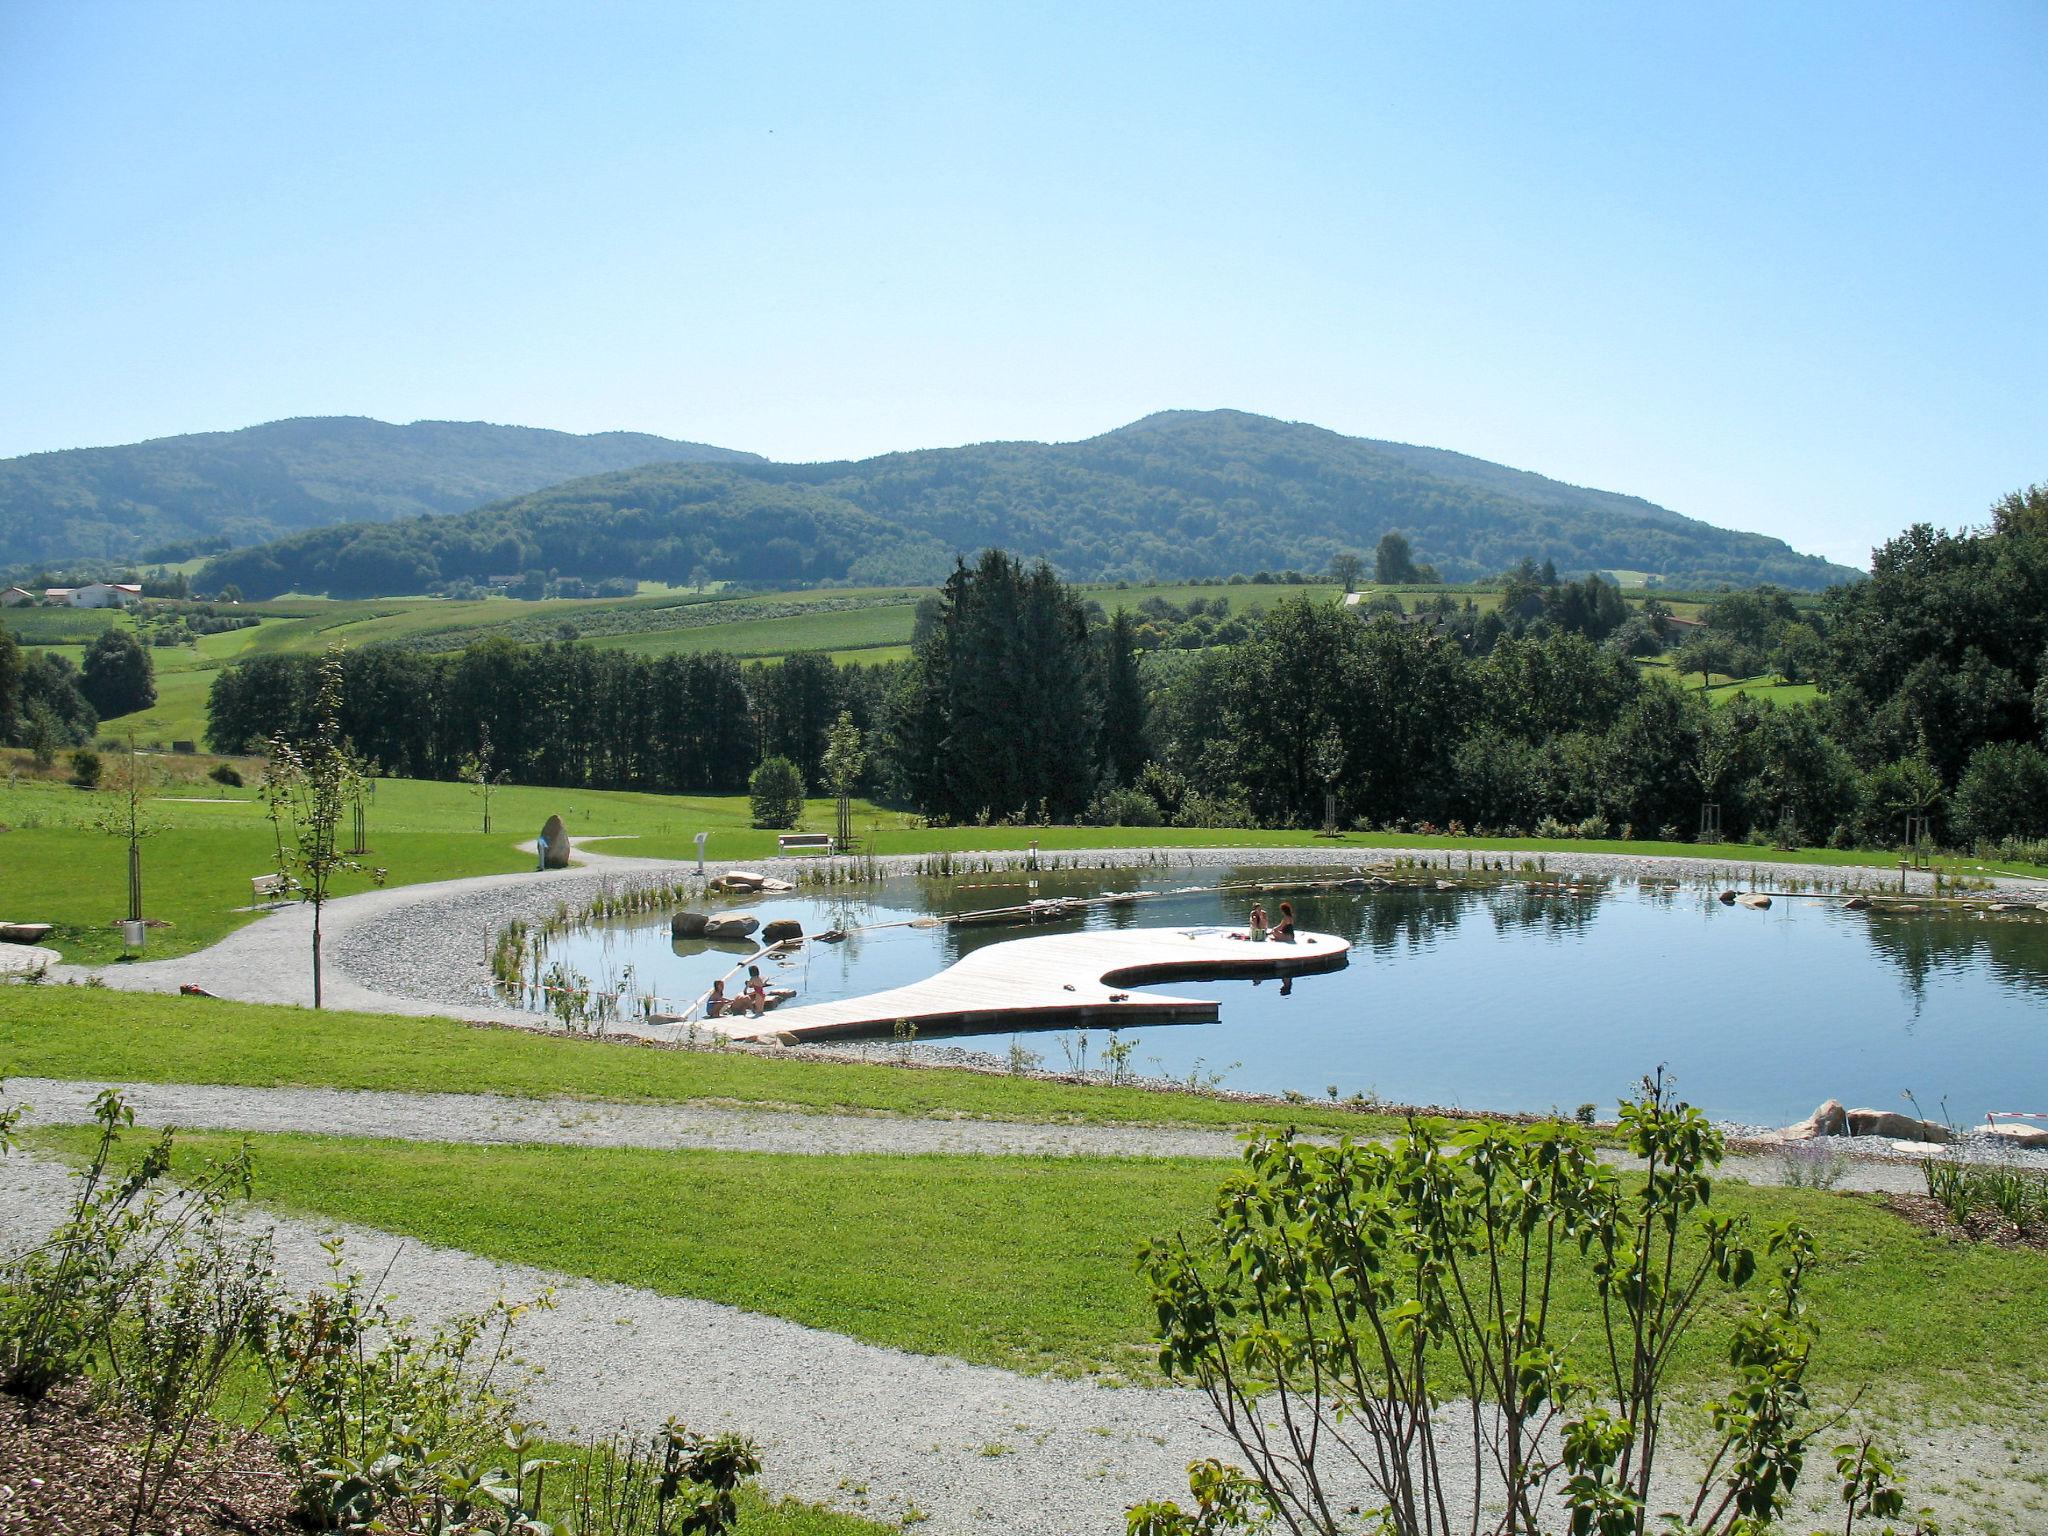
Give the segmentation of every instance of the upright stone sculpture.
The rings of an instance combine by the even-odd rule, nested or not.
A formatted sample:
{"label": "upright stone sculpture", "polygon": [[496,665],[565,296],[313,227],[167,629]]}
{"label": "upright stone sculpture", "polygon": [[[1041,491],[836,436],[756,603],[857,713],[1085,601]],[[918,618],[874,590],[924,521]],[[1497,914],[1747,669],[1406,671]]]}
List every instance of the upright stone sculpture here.
{"label": "upright stone sculpture", "polygon": [[563,822],[558,815],[551,815],[541,829],[540,836],[542,847],[542,867],[548,869],[561,869],[569,866],[571,849]]}

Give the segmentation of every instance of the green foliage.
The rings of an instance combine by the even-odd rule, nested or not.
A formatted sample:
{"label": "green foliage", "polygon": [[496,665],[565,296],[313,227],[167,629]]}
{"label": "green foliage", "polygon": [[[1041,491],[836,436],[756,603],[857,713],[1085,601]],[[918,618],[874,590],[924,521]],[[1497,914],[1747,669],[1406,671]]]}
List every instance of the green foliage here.
{"label": "green foliage", "polygon": [[749,800],[752,824],[758,828],[783,829],[796,827],[803,813],[806,791],[802,777],[794,764],[785,757],[771,757],[764,760],[754,771],[749,780]]}
{"label": "green foliage", "polygon": [[161,1266],[179,1253],[195,1231],[214,1234],[230,1197],[248,1192],[250,1159],[241,1152],[194,1175],[187,1189],[167,1194],[156,1182],[170,1168],[173,1136],[168,1130],[126,1168],[115,1166],[122,1131],[133,1125],[133,1110],[119,1094],[108,1089],[94,1098],[95,1131],[86,1164],[65,1217],[48,1238],[0,1270],[0,1389],[35,1400],[86,1374],[96,1356],[109,1350],[143,1377],[149,1376],[147,1327],[140,1342],[116,1338],[117,1325],[133,1307],[158,1300],[175,1280]]}
{"label": "green foliage", "polygon": [[208,776],[210,780],[227,788],[244,788],[243,775],[233,763],[226,761],[221,761],[208,771]]}
{"label": "green foliage", "polygon": [[1086,442],[986,444],[834,464],[666,463],[564,483],[470,513],[372,526],[335,526],[214,559],[197,580],[202,591],[231,580],[258,599],[291,589],[349,595],[426,591],[430,585],[525,571],[594,580],[625,575],[683,585],[700,569],[717,578],[783,585],[830,580],[869,584],[941,581],[955,551],[1003,545],[1053,563],[1073,580],[1226,575],[1243,570],[1247,548],[1277,565],[1320,570],[1340,551],[1364,547],[1396,521],[1445,575],[1460,580],[1495,572],[1532,547],[1577,570],[1623,565],[1689,583],[1771,581],[1814,588],[1848,573],[1763,536],[1717,530],[1628,497],[1581,489],[1451,453],[1365,440],[1236,412],[1165,412]]}
{"label": "green foliage", "polygon": [[1953,785],[1980,746],[2040,739],[2033,695],[2042,685],[2044,651],[2048,651],[2048,486],[2033,486],[2002,499],[1988,529],[1949,534],[1918,524],[1877,550],[1871,581],[1830,593],[1825,601],[1826,655],[1818,675],[1834,702],[1839,732],[1864,765],[1921,754]]}
{"label": "green foliage", "polygon": [[149,652],[129,629],[109,628],[101,632],[86,651],[80,683],[82,693],[100,717],[107,718],[148,708],[156,698],[153,664]]}
{"label": "green foliage", "polygon": [[338,654],[331,652],[320,662],[310,731],[295,741],[279,734],[269,740],[262,793],[275,841],[276,871],[287,876],[290,891],[313,908],[311,947],[314,1008],[322,1006],[322,917],[335,877],[364,867],[342,850],[339,829],[344,814],[362,793],[365,775],[360,759],[341,733],[343,674]]}
{"label": "green foliage", "polygon": [[906,785],[920,807],[954,821],[985,821],[1019,816],[1068,820],[1085,805],[1092,781],[1101,702],[1096,652],[1080,600],[1043,563],[1028,570],[999,550],[990,550],[972,566],[959,562],[941,592],[938,608],[898,693],[895,714],[897,746]]}
{"label": "green foliage", "polygon": [[[1319,1449],[1347,1460],[1381,1500],[1378,1529],[1407,1536],[1440,1529],[1449,1461],[1466,1461],[1479,1476],[1477,1530],[1533,1532],[1545,1502],[1562,1503],[1573,1531],[1638,1536],[1666,1518],[1695,1536],[1761,1531],[1782,1514],[1818,1423],[1804,1385],[1816,1332],[1803,1297],[1814,1245],[1802,1228],[1783,1225],[1757,1239],[1744,1221],[1712,1211],[1710,1174],[1722,1158],[1722,1139],[1699,1112],[1675,1100],[1660,1075],[1620,1115],[1628,1149],[1646,1165],[1640,1182],[1618,1179],[1572,1127],[1451,1129],[1419,1120],[1392,1146],[1311,1148],[1289,1136],[1253,1142],[1241,1173],[1220,1190],[1206,1232],[1155,1240],[1140,1255],[1158,1316],[1161,1368],[1204,1389],[1268,1504],[1292,1529],[1337,1532],[1345,1515],[1310,1469]],[[1652,1507],[1672,1357],[1685,1337],[1761,1275],[1762,1293],[1738,1308],[1726,1360],[1734,1380],[1708,1406],[1715,1439],[1690,1504],[1665,1513]],[[1202,1523],[1223,1473],[1197,1469],[1198,1517],[1171,1511],[1143,1529],[1177,1532],[1250,1528],[1240,1515]],[[1589,1284],[1598,1302],[1590,1353],[1582,1353],[1559,1300],[1567,1273]],[[1440,1376],[1474,1409],[1471,1428],[1440,1409]],[[1850,1528],[1869,1494],[1848,1498]]]}
{"label": "green foliage", "polygon": [[1956,787],[1953,810],[1957,828],[1962,834],[1987,844],[2008,838],[2031,839],[2048,836],[2048,753],[2028,742],[2011,741],[1985,744],[1972,755]]}
{"label": "green foliage", "polygon": [[101,756],[95,749],[80,747],[71,752],[71,768],[70,781],[74,787],[88,791],[97,789],[102,777],[103,765]]}

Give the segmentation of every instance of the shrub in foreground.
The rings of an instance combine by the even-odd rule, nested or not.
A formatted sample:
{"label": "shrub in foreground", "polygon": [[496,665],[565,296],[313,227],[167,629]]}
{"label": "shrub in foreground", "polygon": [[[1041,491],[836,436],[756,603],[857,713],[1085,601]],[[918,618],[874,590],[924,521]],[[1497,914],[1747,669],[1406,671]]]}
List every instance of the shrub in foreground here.
{"label": "shrub in foreground", "polygon": [[[594,1440],[569,1461],[551,1497],[548,1473],[564,1463],[545,1457],[519,1415],[526,1372],[509,1349],[510,1329],[526,1307],[505,1302],[424,1331],[345,1267],[340,1242],[330,1244],[331,1282],[299,1299],[278,1293],[267,1240],[235,1237],[226,1216],[251,1183],[248,1150],[171,1183],[173,1133],[163,1132],[135,1159],[120,1155],[133,1111],[112,1091],[96,1100],[97,1139],[65,1217],[49,1238],[0,1266],[0,1389],[37,1404],[58,1388],[90,1377],[109,1401],[140,1416],[147,1433],[134,1452],[129,1531],[152,1521],[165,1489],[223,1434],[213,1415],[233,1366],[254,1358],[269,1386],[257,1427],[275,1434],[297,1524],[310,1531],[541,1536],[544,1505],[569,1511],[561,1529],[612,1536],[721,1536],[735,1526],[737,1487],[760,1467],[751,1444],[735,1436],[701,1437],[672,1421],[651,1435]],[[0,1110],[0,1153],[8,1150],[19,1110]]]}
{"label": "shrub in foreground", "polygon": [[[1803,1296],[1813,1242],[1796,1224],[1758,1234],[1708,1205],[1723,1139],[1697,1110],[1675,1100],[1660,1074],[1621,1112],[1621,1133],[1646,1170],[1626,1178],[1601,1162],[1577,1127],[1417,1122],[1393,1145],[1307,1146],[1288,1136],[1252,1142],[1242,1171],[1221,1189],[1205,1232],[1156,1240],[1142,1254],[1159,1322],[1162,1369],[1203,1389],[1250,1471],[1203,1462],[1190,1469],[1194,1510],[1159,1502],[1129,1512],[1133,1536],[1193,1536],[1282,1524],[1288,1531],[1416,1536],[1451,1528],[1449,1511],[1476,1504],[1455,1526],[1502,1536],[1557,1528],[1560,1505],[1573,1534],[1759,1536],[1783,1516],[1813,1439],[1835,1422],[1812,1409],[1804,1379],[1817,1332]],[[1659,1508],[1658,1459],[1673,1410],[1664,1383],[1675,1349],[1704,1315],[1742,1299],[1728,1351],[1730,1381],[1707,1407],[1713,1434],[1703,1474],[1676,1509]],[[1845,1531],[1904,1511],[1885,1455],[1864,1441],[1836,1448]],[[1598,1304],[1590,1340],[1561,1302],[1567,1282],[1590,1285]],[[1376,1507],[1362,1526],[1352,1508],[1362,1482]]]}

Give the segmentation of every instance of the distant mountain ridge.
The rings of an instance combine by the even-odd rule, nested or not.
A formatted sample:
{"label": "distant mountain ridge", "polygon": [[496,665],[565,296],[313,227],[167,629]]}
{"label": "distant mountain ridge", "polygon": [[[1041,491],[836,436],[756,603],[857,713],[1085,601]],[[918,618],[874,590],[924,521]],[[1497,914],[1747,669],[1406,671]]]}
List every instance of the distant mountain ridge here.
{"label": "distant mountain ridge", "polygon": [[656,462],[758,462],[758,455],[638,433],[612,432],[587,435],[475,422],[421,421],[399,425],[358,417],[310,417],[282,420],[234,431],[180,435],[130,445],[63,450],[0,461],[0,567],[132,560],[155,547],[222,540],[246,546],[317,527],[457,512],[581,476]]}
{"label": "distant mountain ridge", "polygon": [[852,463],[661,463],[570,481],[458,515],[316,531],[217,558],[200,574],[201,587],[232,581],[250,598],[291,590],[384,596],[523,571],[683,582],[696,575],[767,582],[923,583],[941,578],[956,556],[994,545],[1050,561],[1070,580],[1214,577],[1259,569],[1323,570],[1340,550],[1370,555],[1381,534],[1398,529],[1449,581],[1491,576],[1525,556],[1553,560],[1564,575],[1596,568],[1650,571],[1677,585],[1765,583],[1811,589],[1860,575],[1763,535],[1719,529],[1633,496],[1581,488],[1445,450],[1377,442],[1236,411],[1166,411],[1074,444],[1006,442],[888,454]]}

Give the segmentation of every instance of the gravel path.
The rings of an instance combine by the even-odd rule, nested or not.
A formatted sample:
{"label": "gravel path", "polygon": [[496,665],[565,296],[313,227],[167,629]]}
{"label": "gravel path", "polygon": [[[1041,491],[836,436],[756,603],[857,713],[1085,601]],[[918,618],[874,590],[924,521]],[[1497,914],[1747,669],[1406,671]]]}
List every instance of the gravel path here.
{"label": "gravel path", "polygon": [[[803,1113],[763,1109],[373,1091],[96,1082],[14,1077],[3,1084],[9,1101],[28,1104],[31,1124],[89,1123],[92,1098],[104,1088],[120,1089],[144,1125],[255,1132],[296,1132],[434,1142],[710,1150],[818,1155],[863,1154],[1235,1158],[1241,1145],[1234,1132],[1190,1127],[1032,1123]],[[1915,1159],[1845,1155],[1834,1189],[1918,1194],[1925,1186]],[[1737,1154],[1723,1163],[1723,1177],[1760,1186],[1787,1183],[1786,1161],[1778,1156]],[[1632,1160],[1616,1155],[1609,1160],[1626,1167]]]}
{"label": "gravel path", "polygon": [[[245,1224],[272,1233],[282,1280],[301,1293],[325,1281],[322,1239],[339,1232],[352,1266],[386,1280],[400,1307],[425,1323],[552,1289],[555,1305],[521,1320],[516,1348],[541,1373],[529,1393],[528,1410],[556,1436],[654,1427],[672,1414],[699,1430],[741,1432],[759,1442],[767,1490],[891,1522],[919,1512],[934,1536],[1113,1536],[1123,1530],[1123,1509],[1143,1498],[1185,1495],[1185,1466],[1200,1456],[1237,1457],[1210,1422],[1207,1400],[1186,1389],[1122,1387],[1040,1377],[893,1350],[716,1304],[594,1282],[413,1243],[373,1230],[258,1213]],[[1915,1426],[1905,1449],[1916,1498],[1945,1487],[1966,1501],[1945,1515],[1969,1515],[1990,1504],[1985,1531],[2012,1530],[2011,1518],[2040,1511],[2028,1489],[2048,1471],[2038,1440],[2012,1441],[1996,1425]],[[68,1175],[56,1164],[18,1155],[0,1160],[0,1253],[43,1237],[66,1199]],[[1354,1499],[1365,1496],[1363,1483],[1332,1475],[1328,1481]],[[1814,1477],[1809,1496],[1825,1499],[1827,1478]],[[1453,1499],[1469,1508],[1469,1482]]]}

